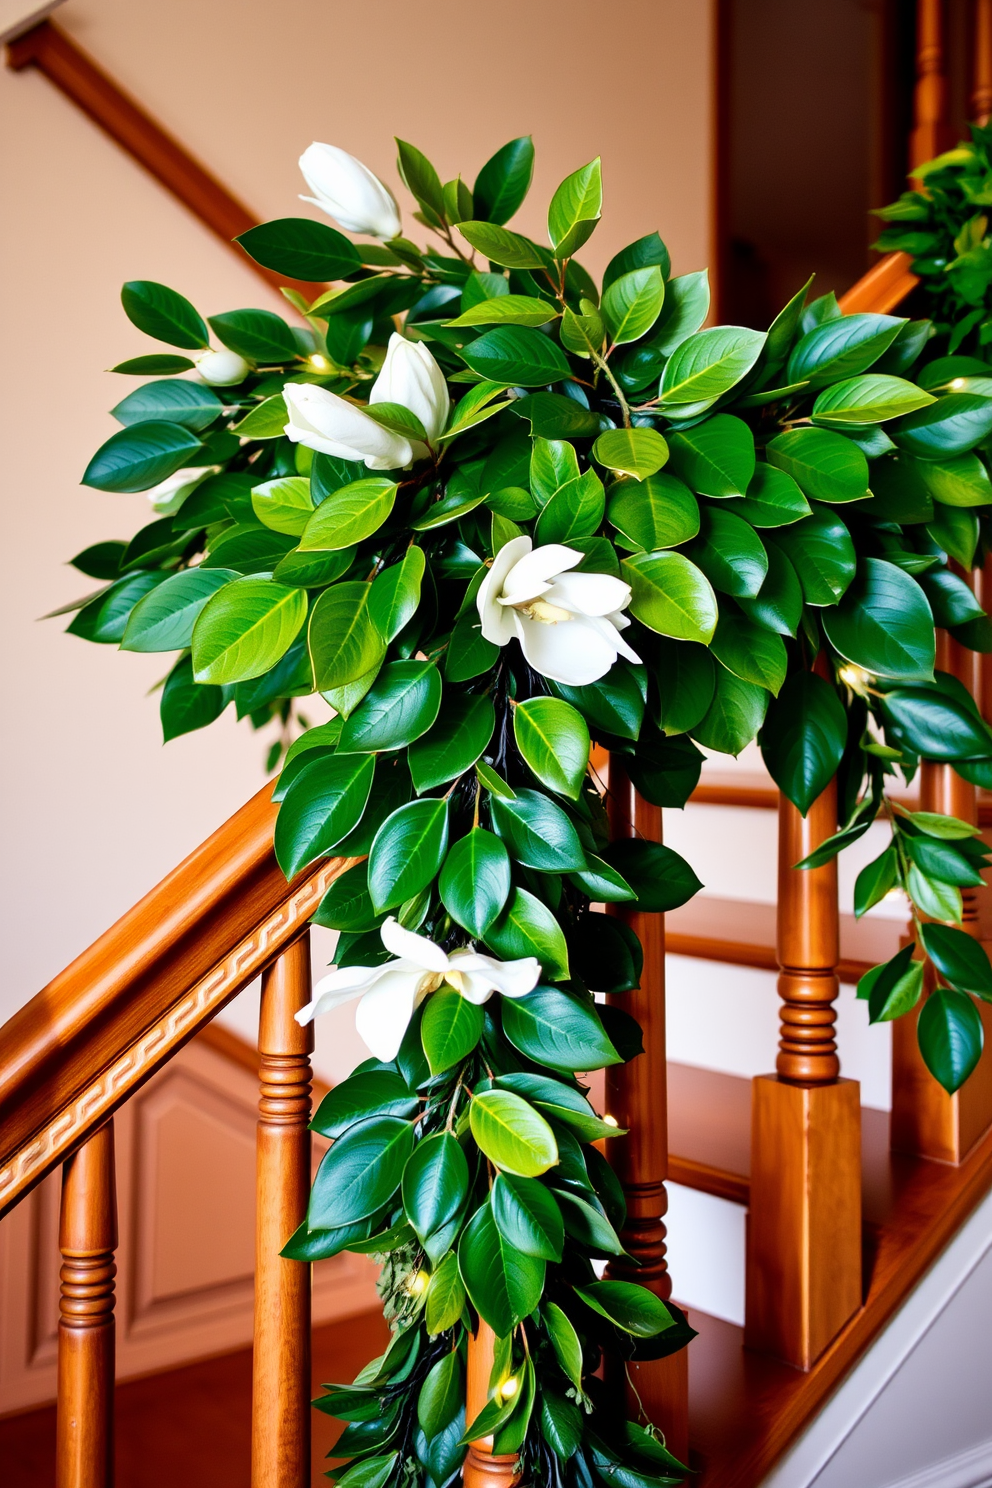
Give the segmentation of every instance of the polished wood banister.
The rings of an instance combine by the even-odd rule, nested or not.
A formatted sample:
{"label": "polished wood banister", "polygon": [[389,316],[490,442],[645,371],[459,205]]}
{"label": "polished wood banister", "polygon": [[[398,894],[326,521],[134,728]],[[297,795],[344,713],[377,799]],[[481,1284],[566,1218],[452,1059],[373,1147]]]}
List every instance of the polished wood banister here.
{"label": "polished wood banister", "polygon": [[307,922],[330,882],[356,860],[331,858],[287,883],[273,855],[272,834],[276,811],[267,785],[4,1026],[0,1070],[0,1214],[46,1174],[258,974]]}
{"label": "polished wood banister", "polygon": [[8,44],[8,64],[15,72],[32,65],[43,74],[238,255],[240,261],[272,287],[291,286],[312,299],[327,286],[288,278],[258,265],[232,240],[257,224],[257,217],[89,57],[67,34],[51,20],[45,20]]}

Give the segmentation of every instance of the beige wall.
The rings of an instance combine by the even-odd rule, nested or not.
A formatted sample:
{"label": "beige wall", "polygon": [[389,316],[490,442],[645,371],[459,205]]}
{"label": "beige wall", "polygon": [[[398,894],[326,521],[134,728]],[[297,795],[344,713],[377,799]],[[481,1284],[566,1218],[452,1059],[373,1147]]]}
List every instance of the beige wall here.
{"label": "beige wall", "polygon": [[[0,1018],[6,1017],[260,786],[264,744],[229,715],[210,729],[161,747],[156,700],[144,695],[168,668],[169,658],[128,656],[63,635],[64,621],[35,622],[37,616],[87,591],[91,582],[62,565],[95,539],[130,536],[147,519],[144,497],[100,494],[77,486],[89,454],[116,426],[105,411],[133,384],[100,370],[149,346],[119,310],[118,287],[127,278],[163,279],[208,313],[250,304],[276,304],[260,282],[37,73],[0,74],[3,217],[4,448],[2,630],[5,667],[3,908],[6,924]],[[473,174],[491,151],[514,134],[533,132],[539,156],[533,208],[520,214],[520,226],[541,232],[540,209],[561,177],[600,151],[604,160],[607,218],[584,256],[595,270],[624,242],[657,227],[671,247],[678,272],[699,268],[709,257],[711,6],[709,0],[507,1],[497,7],[446,0],[354,6],[323,0],[155,0],[68,0],[58,21],[262,216],[304,213],[295,159],[313,137],[343,145],[395,183],[392,135],[406,136],[434,157],[443,174]],[[349,1041],[323,1062],[332,1075],[355,1046]]]}

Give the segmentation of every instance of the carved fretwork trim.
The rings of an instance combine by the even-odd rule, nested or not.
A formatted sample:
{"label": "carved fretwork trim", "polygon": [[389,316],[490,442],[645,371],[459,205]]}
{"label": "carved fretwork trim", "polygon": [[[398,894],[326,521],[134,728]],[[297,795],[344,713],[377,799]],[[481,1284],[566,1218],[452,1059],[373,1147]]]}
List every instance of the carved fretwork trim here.
{"label": "carved fretwork trim", "polygon": [[0,1172],[0,1214],[7,1209],[121,1105],[131,1093],[253,979],[308,921],[332,881],[358,860],[334,858],[297,887],[281,906],[181,997],[158,1021],[148,1028],[95,1079],[12,1156]]}

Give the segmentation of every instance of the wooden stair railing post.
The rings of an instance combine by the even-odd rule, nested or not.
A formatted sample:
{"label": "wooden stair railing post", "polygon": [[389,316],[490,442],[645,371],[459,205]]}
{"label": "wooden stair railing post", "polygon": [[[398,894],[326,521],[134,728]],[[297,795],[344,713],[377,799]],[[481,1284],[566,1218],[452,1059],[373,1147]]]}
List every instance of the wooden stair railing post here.
{"label": "wooden stair railing post", "polygon": [[309,931],[287,947],[263,975],[259,1029],[260,1094],[257,1140],[255,1308],[252,1421],[252,1488],[307,1488],[310,1482],[310,1345],[311,1277],[309,1264],[283,1259],[279,1252],[306,1215],[310,1184],[310,1053],[313,1048],[313,1026],[300,1027],[293,1015],[310,1001]]}
{"label": "wooden stair railing post", "polygon": [[[494,1454],[492,1435],[470,1443],[463,1468],[463,1488],[510,1488],[517,1480],[517,1454]],[[491,1327],[480,1318],[478,1331],[469,1337],[466,1378],[466,1420],[470,1423],[476,1418],[488,1401],[490,1380],[494,1362],[495,1335]]]}
{"label": "wooden stair railing post", "polygon": [[954,143],[948,119],[948,84],[946,58],[944,0],[917,0],[916,67],[916,81],[914,93],[914,127],[910,136],[909,155],[911,168],[918,166],[940,154]]}
{"label": "wooden stair railing post", "polygon": [[117,1224],[113,1121],[108,1122],[91,1136],[63,1165],[59,1242],[62,1257],[58,1351],[56,1488],[111,1488],[114,1479],[115,1259]]}
{"label": "wooden stair railing post", "polygon": [[783,794],[780,804],[777,941],[783,1009],[777,1074],[755,1077],[752,1086],[751,1180],[746,1275],[745,1344],[806,1370],[812,1365],[861,1305],[860,1089],[857,1082],[840,1079],[835,1039],[839,926],[836,859],[813,871],[793,867],[836,830],[836,781],[832,782],[813,804],[805,820]]}
{"label": "wooden stair railing post", "polygon": [[[668,1172],[666,1035],[665,1031],[664,915],[636,913],[619,904],[609,908],[635,930],[644,950],[644,966],[639,989],[614,1000],[642,1026],[644,1052],[629,1063],[606,1069],[606,1102],[608,1111],[628,1134],[609,1143],[608,1154],[625,1193],[627,1216],[620,1237],[626,1250],[640,1265],[631,1265],[620,1258],[609,1261],[608,1276],[641,1283],[664,1300],[671,1298],[672,1285],[666,1259],[664,1216],[667,1210],[666,1180]],[[627,1370],[638,1394],[629,1389],[630,1410],[636,1420],[638,1395],[650,1419],[663,1431],[670,1449],[684,1459],[688,1446],[688,1354],[686,1349],[665,1359],[628,1364]],[[634,789],[619,755],[610,755],[608,810],[612,838],[636,836],[660,842],[662,837],[661,809],[646,802]]]}
{"label": "wooden stair railing post", "polygon": [[972,73],[971,118],[980,125],[986,125],[992,112],[992,0],[974,0],[973,21],[973,66]]}
{"label": "wooden stair railing post", "polygon": [[[975,1071],[955,1095],[948,1095],[928,1071],[918,1048],[917,1023],[921,1003],[914,1014],[895,1020],[892,1025],[892,1101],[891,1137],[894,1150],[959,1164],[992,1123],[992,1008],[979,1003],[986,1034],[986,1047]],[[975,825],[978,819],[976,787],[963,779],[951,764],[923,762],[920,772],[920,809],[956,816]],[[937,639],[937,669],[953,674],[975,697],[980,695],[982,660],[977,653],[963,647],[941,629]],[[963,887],[963,929],[980,939],[978,889]],[[956,567],[959,575],[974,584],[973,576]]]}

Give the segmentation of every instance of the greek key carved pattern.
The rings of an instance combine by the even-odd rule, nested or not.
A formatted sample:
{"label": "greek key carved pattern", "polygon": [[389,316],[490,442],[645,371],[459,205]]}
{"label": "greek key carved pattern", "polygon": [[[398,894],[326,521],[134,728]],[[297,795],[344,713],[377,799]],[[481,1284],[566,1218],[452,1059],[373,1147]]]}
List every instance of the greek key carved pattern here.
{"label": "greek key carved pattern", "polygon": [[236,987],[240,990],[309,919],[332,881],[355,861],[337,859],[323,865],[239,945],[181,997],[158,1022],[149,1028],[71,1103],[13,1155],[0,1172],[0,1202],[5,1208],[34,1181],[35,1177],[76,1144],[86,1132],[119,1105],[152,1067],[163,1062],[162,1056],[207,1023]]}

